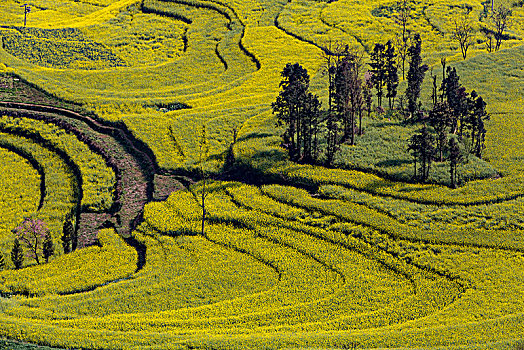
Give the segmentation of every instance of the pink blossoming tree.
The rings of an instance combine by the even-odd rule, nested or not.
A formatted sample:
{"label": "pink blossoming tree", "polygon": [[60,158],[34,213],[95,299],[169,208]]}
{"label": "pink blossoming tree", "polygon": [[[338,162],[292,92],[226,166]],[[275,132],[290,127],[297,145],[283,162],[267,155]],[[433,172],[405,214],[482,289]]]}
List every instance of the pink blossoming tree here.
{"label": "pink blossoming tree", "polygon": [[43,220],[36,218],[25,218],[21,224],[13,230],[17,237],[28,249],[26,256],[34,259],[40,265],[39,255],[41,248],[45,238],[49,234],[49,230]]}

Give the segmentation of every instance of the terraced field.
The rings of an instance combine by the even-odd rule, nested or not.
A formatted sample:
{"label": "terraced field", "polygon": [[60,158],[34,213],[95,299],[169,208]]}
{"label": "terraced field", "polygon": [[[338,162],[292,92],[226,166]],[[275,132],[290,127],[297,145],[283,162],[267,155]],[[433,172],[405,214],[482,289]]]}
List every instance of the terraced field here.
{"label": "terraced field", "polygon": [[[450,16],[467,7],[475,28],[486,27],[489,2],[424,0],[411,1],[410,29],[422,34],[425,62],[439,73],[442,56],[458,71],[465,86],[482,94],[490,111],[484,158],[499,177],[468,181],[456,190],[440,185],[407,183],[376,175],[376,164],[359,165],[357,148],[347,148],[353,169],[331,169],[289,162],[271,106],[279,91],[280,73],[286,63],[299,62],[311,75],[311,88],[325,104],[328,100],[322,56],[335,41],[369,52],[375,43],[393,39],[399,27],[395,22],[395,1],[225,0],[57,0],[33,0],[25,28],[19,1],[5,0],[0,5],[0,153],[2,157],[0,251],[7,265],[0,273],[0,349],[377,349],[516,349],[524,346],[524,106],[524,8],[521,2],[495,1],[512,8],[512,21],[500,51],[488,53],[479,30],[465,61],[451,37]],[[17,271],[9,258],[16,224],[32,214],[47,222],[58,253],[46,264],[35,265],[29,258]],[[60,240],[65,220],[71,220],[78,235],[78,250],[64,255]],[[198,174],[203,167],[210,176],[205,187],[207,216],[203,235],[199,200],[204,189]],[[211,150],[201,165],[199,137],[205,124]],[[376,117],[363,120],[369,131],[380,123],[392,134],[396,124]],[[431,96],[429,78],[422,90],[424,104]]]}

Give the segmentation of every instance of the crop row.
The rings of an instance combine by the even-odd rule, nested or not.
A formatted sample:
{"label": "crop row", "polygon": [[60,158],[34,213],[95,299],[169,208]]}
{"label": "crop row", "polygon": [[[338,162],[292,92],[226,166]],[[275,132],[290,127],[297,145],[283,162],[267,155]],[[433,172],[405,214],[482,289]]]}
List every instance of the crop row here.
{"label": "crop row", "polygon": [[0,220],[0,252],[6,261],[6,253],[10,251],[12,242],[5,239],[14,227],[12,223],[18,223],[22,221],[24,216],[28,216],[37,210],[40,204],[43,204],[43,195],[45,195],[45,189],[40,186],[44,180],[45,174],[38,163],[33,162],[31,158],[26,157],[23,151],[20,151],[11,144],[6,142],[0,141],[0,152],[2,161],[0,181],[0,185],[2,189],[0,193],[0,209],[3,214]]}
{"label": "crop row", "polygon": [[[78,180],[71,168],[70,158],[64,158],[57,154],[57,149],[49,147],[39,140],[34,141],[32,137],[15,136],[9,132],[13,130],[2,130],[1,137],[2,144],[14,148],[23,153],[25,157],[29,157],[41,166],[45,175],[45,196],[42,207],[38,211],[38,217],[44,221],[48,226],[51,232],[54,241],[58,244],[62,228],[63,221],[66,217],[75,216],[81,197]],[[7,253],[10,251],[14,237],[11,231],[14,226],[4,231],[1,236],[3,254],[7,257]],[[6,258],[6,262],[10,267],[10,260]],[[15,225],[11,221],[10,225]]]}
{"label": "crop row", "polygon": [[[99,231],[98,240],[101,246],[93,246],[67,254],[56,257],[50,263],[20,270],[7,270],[0,273],[0,291],[4,294],[26,294],[34,296],[61,294],[68,294],[93,289],[97,286],[116,280],[128,277],[133,273],[136,267],[136,251],[125,243],[116,233],[108,229]],[[12,309],[12,313],[19,313],[24,309],[32,310],[22,303],[20,310]],[[23,313],[28,318],[29,310]]]}
{"label": "crop row", "polygon": [[[140,331],[145,340],[154,342],[156,332],[161,331],[170,339],[181,331],[197,336],[211,330],[213,334],[240,334],[258,329],[270,332],[289,330],[314,330],[351,327],[364,328],[393,323],[403,319],[424,315],[452,300],[457,291],[454,285],[441,278],[434,280],[423,272],[401,263],[350,236],[332,234],[326,231],[310,229],[301,224],[292,228],[280,225],[286,221],[242,209],[234,205],[229,196],[220,189],[224,186],[217,183],[208,199],[211,222],[224,222],[207,225],[206,239],[228,249],[227,267],[231,254],[246,257],[253,256],[248,275],[234,282],[234,287],[249,275],[261,286],[268,272],[263,270],[271,266],[278,271],[278,280],[271,288],[238,296],[230,295],[223,301],[216,300],[208,306],[196,307],[195,301],[187,299],[189,308],[175,302],[180,289],[173,288],[173,277],[179,287],[185,275],[183,267],[173,276],[171,259],[180,260],[185,254],[202,256],[209,248],[201,251],[202,238],[176,238],[177,243],[156,233],[148,227],[150,218],[165,215],[167,211],[174,210],[168,234],[179,232],[174,216],[181,215],[198,225],[196,214],[198,207],[187,191],[173,194],[163,209],[150,204],[145,212],[151,211],[158,215],[145,215],[146,223],[138,237],[147,244],[151,259],[132,279],[105,286],[81,296],[58,297],[29,300],[24,307],[10,308],[3,332],[13,338],[18,336],[14,333],[8,333],[14,316],[21,320],[31,318],[34,323],[44,327],[40,333],[24,333],[30,338],[44,336],[47,326],[61,334],[60,328],[65,327],[71,330],[70,336],[61,336],[60,340],[53,337],[53,345],[77,346],[79,336],[91,331],[90,346],[118,347],[136,340],[133,336],[124,341],[119,334],[133,330]],[[125,304],[135,314],[112,316],[114,312],[126,312]],[[231,224],[241,222],[254,228],[234,228]],[[113,341],[103,335],[110,331],[114,336]],[[72,319],[76,313],[91,315]],[[194,286],[188,286],[187,292],[194,290]],[[186,213],[189,206],[194,211]],[[233,250],[245,252],[238,255]],[[159,306],[163,312],[154,311]],[[265,264],[252,263],[260,260]],[[384,265],[395,267],[384,269]],[[190,274],[193,281],[199,281]],[[135,313],[142,309],[147,312]]]}
{"label": "crop row", "polygon": [[334,215],[348,221],[374,228],[393,237],[409,240],[420,240],[430,243],[435,243],[484,246],[491,247],[523,250],[523,244],[517,231],[515,236],[508,235],[507,231],[489,231],[473,229],[459,225],[434,225],[428,224],[420,226],[413,226],[402,223],[386,214],[357,203],[335,200],[322,200],[311,197],[307,191],[292,187],[268,186],[264,188],[264,193],[274,198],[291,204],[316,210],[328,215]]}
{"label": "crop row", "polygon": [[523,198],[503,202],[490,205],[469,206],[463,207],[423,205],[390,198],[385,198],[339,186],[326,185],[319,188],[319,194],[327,198],[338,199],[363,205],[390,216],[401,223],[419,227],[432,227],[437,232],[439,225],[450,225],[483,230],[495,231],[504,230],[508,231],[515,230],[520,230],[524,228],[523,222],[524,218],[520,214],[520,209],[523,204]]}
{"label": "crop row", "polygon": [[[331,258],[325,252],[339,252],[339,249],[335,247],[330,248],[326,247],[323,248],[323,254],[315,253],[314,247],[322,241],[323,234],[325,238],[331,235],[320,229],[306,228],[303,223],[299,222],[294,224],[280,219],[275,219],[267,215],[256,214],[237,207],[233,204],[227,196],[215,194],[208,208],[209,215],[211,216],[210,220],[215,221],[243,226],[255,231],[255,237],[262,237],[286,246],[293,247],[303,254],[319,261],[324,261]],[[171,210],[176,210],[172,204],[167,206],[161,211],[164,215]],[[324,262],[327,266],[341,266],[340,263],[336,264],[332,261],[327,264]],[[233,185],[230,189],[236,192],[243,189]],[[276,234],[279,230],[275,227],[280,227],[285,233]],[[317,237],[303,236],[306,232]],[[153,210],[158,211],[157,207],[147,207]],[[176,225],[176,220],[171,219],[170,222]],[[270,227],[264,231],[263,227]],[[330,245],[325,242],[321,244]],[[354,243],[350,247],[354,248]],[[199,225],[195,225],[195,230],[198,226]],[[318,238],[322,239],[319,243]]]}
{"label": "crop row", "polygon": [[58,40],[52,33],[48,36],[42,36],[34,37],[27,33],[21,34],[13,31],[3,30],[0,34],[1,35],[4,49],[12,55],[26,61],[39,66],[61,68],[84,69],[98,69],[103,68],[125,66],[125,62],[118,57],[108,48],[101,44],[84,40],[82,41]]}
{"label": "crop row", "polygon": [[[366,328],[392,324],[405,326],[406,335],[385,331],[377,338],[386,342],[420,344],[409,338],[437,325],[454,323],[454,315],[462,315],[458,335],[471,331],[471,322],[494,324],[496,316],[518,309],[519,305],[500,304],[503,284],[515,282],[518,277],[493,278],[486,269],[488,265],[501,266],[510,262],[516,267],[524,262],[515,253],[484,249],[430,244],[429,249],[409,254],[417,265],[448,272],[472,282],[476,289],[469,289],[454,303],[450,304],[462,290],[445,278],[418,269],[391,256],[392,247],[383,244],[412,244],[403,240],[393,241],[386,235],[380,241],[372,241],[380,235],[364,229],[361,238],[334,229],[336,225],[322,229],[304,220],[311,212],[309,208],[301,209],[271,199],[253,187],[231,183],[216,183],[211,185],[207,202],[210,220],[206,226],[206,239],[228,249],[230,255],[239,250],[245,258],[251,256],[277,270],[279,278],[272,287],[213,302],[205,306],[189,297],[181,299],[176,293],[166,298],[157,299],[170,290],[165,284],[174,277],[184,275],[184,256],[193,256],[191,264],[201,260],[211,246],[202,237],[178,236],[185,226],[186,234],[199,229],[198,204],[190,192],[173,193],[167,202],[148,204],[144,224],[136,238],[145,242],[152,258],[133,279],[112,284],[83,295],[31,300],[26,308],[15,308],[9,317],[2,316],[5,326],[3,333],[16,339],[15,326],[24,330],[24,338],[39,342],[46,335],[54,345],[80,346],[80,337],[91,337],[83,346],[114,348],[151,345],[162,340],[160,347],[176,348],[182,344],[254,348],[261,346],[277,348],[284,344],[278,335],[286,331],[295,333],[294,343],[303,344],[306,339],[315,344],[344,344],[353,338],[367,345],[377,341],[375,330]],[[490,303],[482,303],[479,312],[463,312],[487,293],[494,293]],[[461,344],[458,339],[426,335],[426,344],[435,344],[446,338],[446,344]],[[31,332],[32,325],[16,320],[30,317],[39,328],[38,332]],[[519,321],[518,317],[510,317],[507,326],[510,332]],[[243,272],[256,279],[256,264]],[[339,333],[338,330],[361,328],[359,333]],[[179,268],[173,277],[171,258],[176,260]],[[416,318],[419,326],[410,329],[409,318]],[[145,311],[126,316],[120,314],[134,309]],[[323,288],[311,291],[304,281]],[[485,333],[472,333],[474,339],[484,339]],[[487,316],[481,314],[494,303],[495,307]],[[256,335],[260,330],[266,334],[264,341]],[[53,310],[62,320],[57,319],[45,310]],[[517,290],[508,297],[516,302]],[[195,291],[193,283],[183,293]],[[91,316],[78,318],[73,315],[86,313]],[[195,271],[188,275],[194,283],[201,278],[193,279]],[[176,300],[186,300],[187,304],[177,304]],[[227,341],[232,334],[236,335],[233,342]],[[188,340],[180,340],[181,331]],[[63,326],[70,330],[68,334],[63,333]],[[279,187],[276,192],[290,192]],[[297,199],[309,205],[302,196]],[[171,239],[161,234],[176,235]],[[207,291],[201,289],[205,300]],[[449,336],[448,327],[442,331]],[[329,330],[332,336],[322,333]],[[384,289],[376,287],[385,283]],[[185,285],[179,279],[177,285]],[[391,294],[395,290],[401,294]]]}
{"label": "crop row", "polygon": [[47,124],[41,121],[30,120],[22,118],[14,118],[7,116],[2,116],[0,119],[0,124],[1,128],[12,127],[25,130],[32,133],[38,134],[50,142],[55,146],[63,150],[79,168],[82,178],[82,188],[83,192],[82,205],[85,209],[99,211],[109,209],[113,202],[112,194],[115,184],[115,175],[113,170],[107,166],[103,158],[99,155],[91,151],[88,146],[81,142],[73,135],[50,124]]}

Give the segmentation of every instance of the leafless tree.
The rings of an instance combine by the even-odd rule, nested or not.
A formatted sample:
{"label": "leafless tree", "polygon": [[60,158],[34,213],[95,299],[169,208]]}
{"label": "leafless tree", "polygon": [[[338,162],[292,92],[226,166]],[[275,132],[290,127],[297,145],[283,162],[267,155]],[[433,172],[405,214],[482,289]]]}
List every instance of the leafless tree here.
{"label": "leafless tree", "polygon": [[396,17],[396,23],[400,26],[400,31],[397,36],[395,40],[395,47],[397,48],[398,52],[399,63],[401,63],[402,70],[402,74],[403,80],[405,77],[405,64],[407,57],[407,53],[410,43],[410,33],[408,29],[408,22],[411,16],[411,10],[408,0],[401,0]]}
{"label": "leafless tree", "polygon": [[494,27],[494,31],[495,45],[494,51],[498,51],[500,48],[502,42],[503,36],[504,31],[506,30],[510,23],[510,17],[512,13],[511,10],[503,6],[499,6],[494,10],[492,17],[492,22]]}
{"label": "leafless tree", "polygon": [[488,32],[484,35],[486,35],[486,48],[488,52],[493,52],[495,47],[494,44],[494,38],[492,34],[493,33]]}
{"label": "leafless tree", "polygon": [[363,53],[357,49],[349,49],[347,46],[341,54],[340,52],[341,59],[337,64],[335,76],[335,102],[338,110],[342,117],[340,118],[343,122],[344,128],[344,140],[350,139],[351,145],[355,145],[355,116],[357,115],[361,118],[364,101],[362,95],[362,86],[361,71],[363,64]]}
{"label": "leafless tree", "polygon": [[472,41],[474,34],[474,30],[472,22],[469,17],[467,13],[465,13],[457,18],[452,18],[453,25],[452,36],[453,40],[458,41],[462,53],[463,59],[466,59],[468,49],[472,45],[473,41]]}
{"label": "leafless tree", "polygon": [[326,163],[328,166],[332,164],[335,153],[338,147],[338,118],[333,106],[334,102],[335,88],[335,77],[337,62],[340,58],[334,55],[331,40],[328,46],[328,52],[322,52],[322,58],[324,62],[324,72],[328,77],[328,108],[326,121],[327,135]]}

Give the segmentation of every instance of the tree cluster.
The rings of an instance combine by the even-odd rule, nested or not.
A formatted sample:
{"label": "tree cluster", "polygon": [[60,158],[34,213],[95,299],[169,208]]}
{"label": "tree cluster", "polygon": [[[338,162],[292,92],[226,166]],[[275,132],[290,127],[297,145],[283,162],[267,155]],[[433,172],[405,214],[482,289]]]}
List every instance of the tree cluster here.
{"label": "tree cluster", "polygon": [[[325,70],[328,80],[328,108],[323,112],[318,97],[309,91],[309,74],[300,64],[287,64],[281,74],[283,79],[279,85],[282,89],[272,107],[277,117],[277,126],[285,126],[282,145],[287,149],[291,160],[304,163],[319,163],[321,154],[324,165],[331,166],[341,143],[356,144],[356,136],[362,135],[362,116],[365,111],[370,115],[375,94],[378,112],[382,109],[383,98],[387,98],[389,109],[394,111],[399,81],[398,71],[400,63],[395,47],[390,40],[384,44],[376,43],[370,55],[369,70],[363,74],[363,58],[361,53],[346,47],[337,49],[334,54],[325,54]],[[431,74],[433,79],[432,110],[424,110],[420,101],[422,85],[429,67],[422,62],[422,41],[419,34],[414,34],[407,51],[408,65],[405,94],[400,97],[398,105],[407,122],[425,124],[409,140],[408,150],[414,158],[414,180],[427,182],[432,163],[449,161],[451,186],[456,187],[458,180],[457,165],[465,159],[465,152],[481,158],[486,134],[485,121],[489,118],[484,100],[474,91],[468,93],[460,83],[456,68],[446,67],[446,60],[442,58],[443,76],[439,89],[436,75]]]}
{"label": "tree cluster", "polygon": [[[500,48],[504,37],[504,33],[510,24],[511,17],[512,13],[511,10],[503,6],[500,6],[496,8],[492,8],[490,18],[491,20],[487,27],[483,28],[482,29],[486,37],[486,48],[488,52],[498,51]],[[469,10],[467,10],[463,13],[458,15],[451,19],[452,30],[451,33],[451,38],[459,44],[463,58],[466,60],[468,48],[472,45],[475,34],[475,29],[472,21],[469,16]]]}
{"label": "tree cluster", "polygon": [[[490,117],[486,111],[486,104],[481,96],[474,90],[470,93],[462,86],[455,68],[447,67],[446,74],[443,78],[440,89],[440,101],[434,101],[433,107],[429,112],[427,117],[422,120],[424,126],[410,138],[408,148],[414,159],[414,179],[424,182],[428,179],[431,161],[443,162],[447,159],[450,163],[450,183],[453,188],[457,186],[458,180],[457,165],[464,160],[466,153],[470,153],[482,159],[482,152],[485,147],[485,137],[486,133],[485,122]],[[425,125],[429,123],[430,128]],[[417,172],[417,162],[419,167]],[[447,157],[443,156],[447,153]]]}
{"label": "tree cluster", "polygon": [[278,125],[286,125],[286,130],[283,136],[284,140],[284,146],[288,149],[290,158],[295,161],[310,163],[314,161],[318,155],[318,121],[320,113],[320,102],[317,96],[309,92],[309,76],[306,69],[296,63],[294,64],[287,64],[281,74],[283,78],[280,84],[282,90],[277,98],[276,102],[272,103],[273,112],[277,114]]}
{"label": "tree cluster", "polygon": [[[26,217],[13,231],[15,236],[11,252],[11,260],[16,270],[23,266],[25,257],[31,258],[38,264],[42,263],[42,258],[49,263],[49,258],[55,254],[55,246],[51,234],[44,221],[38,218],[30,217]],[[67,218],[63,225],[63,232],[61,237],[64,253],[68,253],[75,249],[75,238],[76,234],[71,219]],[[4,258],[0,253],[0,269],[5,268],[5,262]]]}
{"label": "tree cluster", "polygon": [[40,264],[42,256],[47,263],[50,256],[54,255],[54,246],[50,232],[45,223],[41,219],[35,218],[25,218],[20,225],[16,227],[13,231],[16,235],[11,253],[11,258],[16,269],[22,268],[24,258],[22,244],[26,247],[27,251],[26,256],[35,260],[37,264]]}
{"label": "tree cluster", "polygon": [[[393,45],[389,41],[386,46],[380,45],[380,68],[377,62],[377,69],[375,73],[368,71],[363,76],[363,54],[356,50],[350,50],[348,46],[335,50],[334,54],[325,54],[325,69],[328,79],[328,107],[326,111],[321,111],[321,104],[317,96],[309,92],[309,76],[306,70],[298,64],[287,64],[281,74],[283,79],[279,85],[282,89],[272,106],[273,112],[277,115],[278,126],[285,126],[285,131],[283,135],[283,145],[288,151],[291,160],[306,163],[318,163],[322,154],[324,165],[332,165],[335,154],[341,144],[345,142],[355,146],[357,135],[362,135],[362,118],[364,112],[371,113],[373,93],[372,88],[380,89],[387,87],[387,98],[395,99],[398,78]],[[325,148],[320,150],[321,139]],[[381,57],[390,57],[383,61]],[[388,64],[390,71],[385,71]]]}

